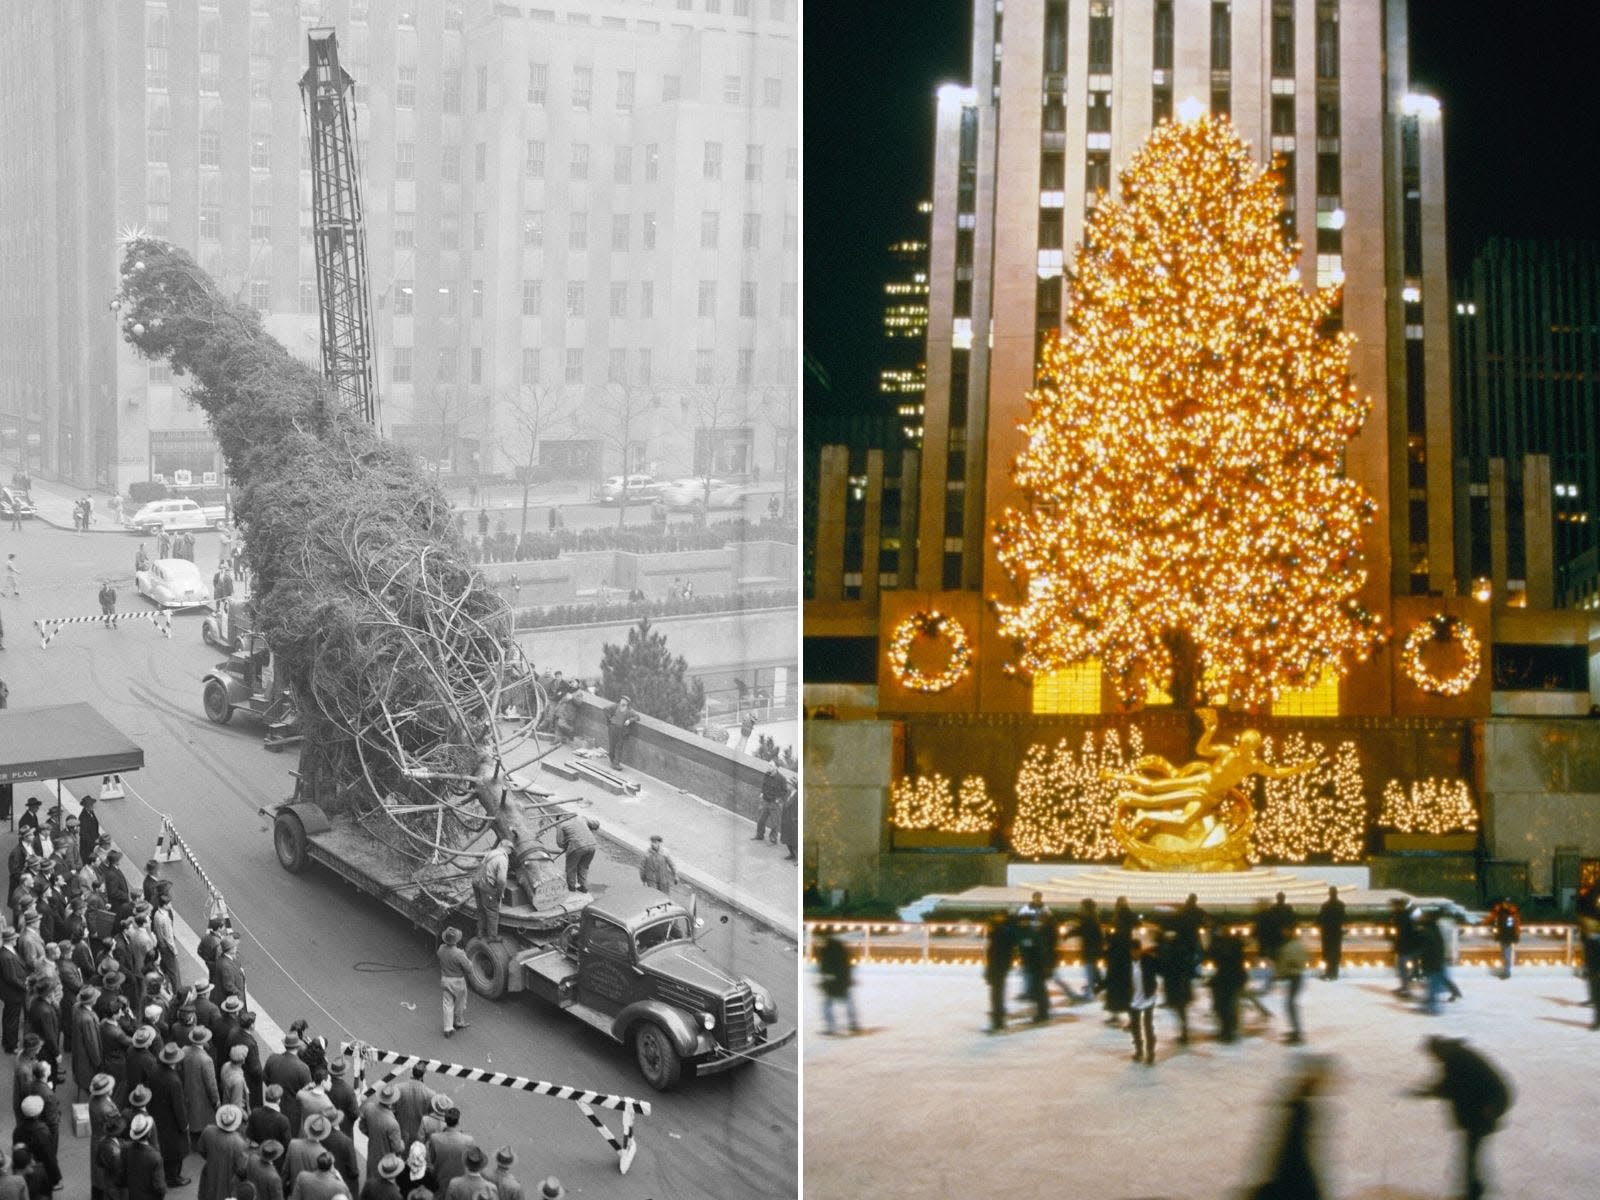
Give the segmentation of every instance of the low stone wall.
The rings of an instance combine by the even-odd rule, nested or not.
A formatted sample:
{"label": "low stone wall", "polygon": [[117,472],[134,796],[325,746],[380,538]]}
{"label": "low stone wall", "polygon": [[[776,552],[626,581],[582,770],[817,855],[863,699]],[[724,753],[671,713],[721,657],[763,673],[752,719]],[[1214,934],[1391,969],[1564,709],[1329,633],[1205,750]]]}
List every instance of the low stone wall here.
{"label": "low stone wall", "polygon": [[898,905],[908,903],[933,893],[964,890],[981,886],[1002,886],[1006,884],[1008,855],[999,851],[947,851],[914,850],[886,852],[880,860],[875,897]]}
{"label": "low stone wall", "polygon": [[1519,860],[1528,862],[1528,885],[1535,894],[1551,894],[1559,884],[1553,877],[1553,862],[1558,848],[1571,847],[1580,858],[1600,858],[1600,720],[1496,718],[1484,722],[1483,737],[1485,831],[1490,855],[1499,860]]}
{"label": "low stone wall", "polygon": [[[691,665],[691,676],[708,676],[728,672],[744,674],[756,667],[795,666],[794,649],[798,627],[797,609],[786,608],[727,613],[691,614],[651,619],[651,629],[664,633],[671,653],[684,656]],[[521,630],[516,636],[526,655],[541,670],[561,669],[567,677],[597,678],[604,644],[625,645],[629,630],[639,623],[631,619],[604,623]]]}
{"label": "low stone wall", "polygon": [[[754,821],[759,816],[761,785],[768,764],[649,716],[641,715],[623,751],[623,763]],[[578,734],[603,747],[607,745],[606,713],[611,704],[586,693],[579,695]]]}
{"label": "low stone wall", "polygon": [[570,603],[592,597],[601,584],[624,594],[638,587],[650,598],[667,597],[675,582],[691,584],[696,595],[777,588],[795,584],[795,546],[780,542],[758,541],[728,544],[722,548],[651,553],[611,550],[568,551],[555,558],[513,562],[484,562],[477,567],[494,586],[502,586],[515,576],[520,586],[518,605]]}

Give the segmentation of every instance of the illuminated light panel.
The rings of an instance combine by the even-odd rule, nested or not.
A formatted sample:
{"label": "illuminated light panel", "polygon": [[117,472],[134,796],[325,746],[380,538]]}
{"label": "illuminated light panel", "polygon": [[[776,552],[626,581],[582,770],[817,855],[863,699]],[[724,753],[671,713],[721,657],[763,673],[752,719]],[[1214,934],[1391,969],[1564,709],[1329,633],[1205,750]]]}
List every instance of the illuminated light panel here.
{"label": "illuminated light panel", "polygon": [[995,600],[1002,634],[1018,646],[1012,667],[1029,676],[1097,658],[1123,701],[1138,700],[1148,679],[1171,679],[1173,662],[1168,636],[1182,630],[1195,646],[1200,676],[1226,680],[1229,704],[1261,709],[1283,689],[1342,674],[1381,639],[1380,621],[1357,600],[1367,576],[1361,541],[1377,510],[1371,495],[1342,472],[1343,455],[1371,408],[1349,379],[1352,335],[1321,331],[1337,302],[1337,291],[1308,292],[1290,278],[1299,249],[1281,239],[1278,189],[1225,119],[1159,127],[1122,174],[1120,200],[1107,199],[1087,221],[1084,242],[1075,252],[1073,297],[1060,335],[1047,343],[1013,475],[1025,503],[1002,513],[995,527],[996,554],[1023,600]]}
{"label": "illuminated light panel", "polygon": [[959,792],[953,796],[950,780],[939,774],[898,780],[892,790],[893,810],[892,823],[897,828],[905,830],[934,830],[943,832],[984,834],[992,831],[997,823],[998,811],[982,776],[967,776],[961,781]]}
{"label": "illuminated light panel", "polygon": [[1055,671],[1038,673],[1032,679],[1032,712],[1039,714],[1064,714],[1093,715],[1101,712],[1101,673],[1099,663],[1093,660]]}
{"label": "illuminated light panel", "polygon": [[1474,832],[1477,828],[1477,813],[1465,780],[1429,778],[1413,783],[1409,790],[1402,787],[1398,780],[1392,779],[1384,787],[1379,824],[1399,832],[1436,835],[1454,832]]}
{"label": "illuminated light panel", "polygon": [[1020,768],[1015,789],[1017,807],[1010,833],[1010,842],[1018,854],[1030,857],[1066,855],[1081,860],[1108,860],[1122,857],[1122,849],[1111,832],[1115,809],[1115,797],[1122,785],[1105,776],[1127,771],[1143,752],[1142,736],[1136,727],[1129,734],[1126,753],[1116,729],[1085,733],[1081,751],[1074,752],[1065,738],[1052,748],[1040,743],[1030,747]]}

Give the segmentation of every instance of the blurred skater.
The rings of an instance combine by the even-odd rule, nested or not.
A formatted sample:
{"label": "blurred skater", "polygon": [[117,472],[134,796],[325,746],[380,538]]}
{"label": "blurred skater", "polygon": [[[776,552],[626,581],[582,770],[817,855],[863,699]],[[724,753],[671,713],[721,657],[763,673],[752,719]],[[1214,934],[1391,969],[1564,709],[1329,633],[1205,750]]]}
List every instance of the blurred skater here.
{"label": "blurred skater", "polygon": [[1443,1099],[1450,1104],[1454,1121],[1463,1134],[1463,1171],[1465,1200],[1480,1200],[1485,1191],[1480,1169],[1479,1156],[1483,1143],[1490,1134],[1497,1130],[1513,1099],[1511,1088],[1499,1071],[1481,1054],[1471,1049],[1460,1039],[1433,1036],[1427,1039],[1423,1048],[1441,1064],[1442,1072],[1438,1080],[1430,1087],[1414,1089],[1408,1094],[1414,1097]]}

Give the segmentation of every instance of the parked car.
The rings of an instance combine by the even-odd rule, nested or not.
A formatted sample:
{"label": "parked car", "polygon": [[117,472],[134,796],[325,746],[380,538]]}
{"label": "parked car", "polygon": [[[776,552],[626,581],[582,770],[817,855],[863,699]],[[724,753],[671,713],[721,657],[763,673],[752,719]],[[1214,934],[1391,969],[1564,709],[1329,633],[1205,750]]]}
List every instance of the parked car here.
{"label": "parked car", "polygon": [[670,482],[661,488],[660,497],[670,510],[692,510],[700,507],[715,508],[737,507],[741,501],[741,494],[738,488],[731,484],[714,478],[698,477],[687,477]]}
{"label": "parked car", "polygon": [[[627,476],[627,495],[630,502],[651,499],[659,493],[661,486],[653,476],[645,474],[635,474]],[[623,476],[608,477],[599,488],[597,497],[601,503],[608,504],[620,503],[623,492]]]}
{"label": "parked car", "polygon": [[156,559],[147,570],[135,572],[137,592],[164,608],[184,608],[210,606],[213,598],[211,585],[194,563],[184,559]]}
{"label": "parked car", "polygon": [[215,527],[221,521],[221,510],[207,511],[191,499],[163,499],[146,503],[124,522],[126,528],[142,535],[153,535],[163,531],[203,530]]}
{"label": "parked car", "polygon": [[9,521],[16,512],[23,518],[37,517],[37,509],[24,493],[7,487],[0,487],[0,518]]}

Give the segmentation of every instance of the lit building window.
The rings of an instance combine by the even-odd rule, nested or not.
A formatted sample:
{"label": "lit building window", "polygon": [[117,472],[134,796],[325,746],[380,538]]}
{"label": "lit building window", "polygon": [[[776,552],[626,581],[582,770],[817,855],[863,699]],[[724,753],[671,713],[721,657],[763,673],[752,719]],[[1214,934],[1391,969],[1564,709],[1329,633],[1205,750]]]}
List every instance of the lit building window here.
{"label": "lit building window", "polygon": [[1319,717],[1339,715],[1339,679],[1336,674],[1328,673],[1316,683],[1306,688],[1284,690],[1272,706],[1272,715],[1279,717]]}
{"label": "lit building window", "polygon": [[1036,674],[1033,679],[1032,696],[1032,712],[1040,714],[1098,714],[1101,710],[1101,667],[1096,659],[1058,671]]}

